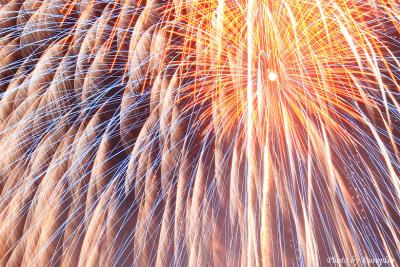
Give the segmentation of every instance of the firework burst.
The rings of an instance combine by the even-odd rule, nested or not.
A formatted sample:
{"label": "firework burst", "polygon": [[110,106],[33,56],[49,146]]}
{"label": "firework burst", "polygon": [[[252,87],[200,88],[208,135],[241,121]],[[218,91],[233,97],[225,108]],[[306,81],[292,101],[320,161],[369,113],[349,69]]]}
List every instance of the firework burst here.
{"label": "firework burst", "polygon": [[0,0],[1,73],[0,146],[3,156],[0,160],[0,265],[23,265],[188,266],[324,266],[336,263],[370,266],[383,261],[394,266],[399,261],[400,181],[399,135],[400,131],[400,5],[392,0],[350,1],[257,0],[140,1],[129,0],[99,1],[16,0],[9,2]]}

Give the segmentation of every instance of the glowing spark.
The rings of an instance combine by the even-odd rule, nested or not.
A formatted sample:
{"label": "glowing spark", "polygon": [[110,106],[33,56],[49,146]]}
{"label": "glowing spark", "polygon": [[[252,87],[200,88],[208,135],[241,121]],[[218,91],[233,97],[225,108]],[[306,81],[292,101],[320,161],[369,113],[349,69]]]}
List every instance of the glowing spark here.
{"label": "glowing spark", "polygon": [[272,82],[276,81],[277,79],[278,78],[276,73],[272,71],[270,71],[268,75],[268,79]]}

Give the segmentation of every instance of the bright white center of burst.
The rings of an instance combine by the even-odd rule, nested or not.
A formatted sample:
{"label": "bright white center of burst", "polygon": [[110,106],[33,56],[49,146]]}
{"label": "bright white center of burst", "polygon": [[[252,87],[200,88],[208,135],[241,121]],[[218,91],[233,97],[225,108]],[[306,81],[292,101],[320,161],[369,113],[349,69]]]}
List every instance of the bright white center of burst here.
{"label": "bright white center of burst", "polygon": [[270,71],[268,75],[268,79],[272,82],[277,80],[277,74],[275,72],[271,71]]}

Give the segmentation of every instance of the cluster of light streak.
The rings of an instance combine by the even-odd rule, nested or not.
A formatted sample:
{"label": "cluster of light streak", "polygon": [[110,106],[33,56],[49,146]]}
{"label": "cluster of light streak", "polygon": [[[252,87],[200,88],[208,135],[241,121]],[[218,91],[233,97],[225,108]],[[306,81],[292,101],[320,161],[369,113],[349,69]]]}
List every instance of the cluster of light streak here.
{"label": "cluster of light streak", "polygon": [[[154,24],[152,32],[163,33],[167,46],[160,48],[160,54],[142,60],[156,63],[157,73],[166,73],[171,80],[175,79],[175,104],[183,106],[184,113],[193,112],[197,114],[191,131],[201,131],[202,140],[227,147],[222,158],[234,158],[233,163],[220,174],[223,180],[242,167],[246,170],[240,178],[245,194],[244,205],[240,206],[240,199],[231,199],[231,211],[243,209],[244,213],[241,232],[245,232],[241,251],[230,252],[247,256],[243,264],[247,266],[268,266],[289,265],[293,262],[309,266],[323,265],[328,257],[344,258],[390,258],[394,265],[400,258],[400,178],[400,4],[395,0],[245,0],[209,0],[143,1],[139,0],[126,29],[113,28],[108,30],[106,48],[113,58],[109,73],[116,67],[117,58],[125,53],[124,39],[139,33],[132,29],[139,15],[146,8],[161,15]],[[116,26],[126,15],[123,0],[109,1],[110,14],[105,20],[113,20]],[[64,16],[58,27],[63,27],[79,6],[79,0],[69,0],[62,9]],[[77,30],[74,26],[64,38],[64,45],[73,49]],[[119,30],[126,31],[117,45],[112,45]],[[121,83],[130,75],[131,70],[124,66]],[[199,155],[209,146],[202,144]],[[87,5],[95,5],[98,1],[91,0]],[[149,89],[142,87],[141,94]],[[123,9],[115,8],[119,3]]]}
{"label": "cluster of light streak", "polygon": [[[206,130],[219,132],[218,138],[230,140],[243,140],[246,174],[243,178],[247,183],[245,227],[246,231],[247,266],[271,265],[283,258],[288,243],[283,230],[286,219],[293,224],[297,260],[310,266],[324,262],[323,252],[336,258],[388,257],[393,264],[399,256],[399,200],[400,192],[399,167],[400,157],[399,150],[400,36],[399,25],[400,5],[394,1],[274,1],[266,0],[220,1],[187,1],[179,2],[172,32],[183,38],[182,55],[177,63],[191,82],[183,86],[183,96],[191,95],[189,106],[202,101],[211,101],[203,115],[212,118],[214,123]],[[381,234],[370,243],[370,235]]]}

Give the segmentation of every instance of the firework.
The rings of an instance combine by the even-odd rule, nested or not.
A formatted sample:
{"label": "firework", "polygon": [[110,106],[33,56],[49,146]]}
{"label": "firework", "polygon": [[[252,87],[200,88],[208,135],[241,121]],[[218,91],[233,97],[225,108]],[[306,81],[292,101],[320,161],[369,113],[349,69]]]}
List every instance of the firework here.
{"label": "firework", "polygon": [[392,0],[352,1],[191,0],[164,1],[158,0],[70,1],[0,0],[0,92],[0,193],[0,265],[85,266],[307,266],[396,264],[399,260],[400,164],[399,143],[400,111],[400,5]]}

